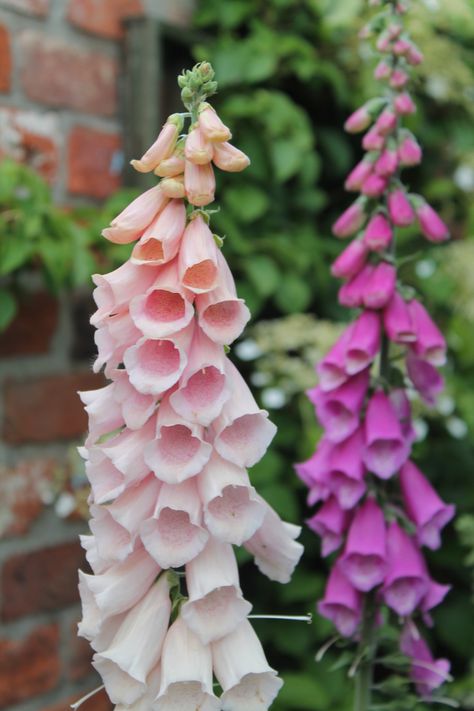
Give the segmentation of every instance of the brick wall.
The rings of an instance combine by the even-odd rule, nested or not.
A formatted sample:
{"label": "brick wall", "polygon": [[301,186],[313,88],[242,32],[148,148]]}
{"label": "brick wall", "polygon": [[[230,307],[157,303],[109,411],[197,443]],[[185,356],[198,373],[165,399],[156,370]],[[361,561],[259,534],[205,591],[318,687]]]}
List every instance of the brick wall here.
{"label": "brick wall", "polygon": [[[15,711],[65,711],[71,703],[99,684],[91,670],[89,645],[75,637],[79,611],[77,588],[77,567],[86,568],[77,535],[85,530],[84,522],[72,512],[70,492],[83,483],[83,472],[74,450],[82,440],[86,422],[76,391],[101,386],[101,377],[90,374],[94,348],[88,318],[92,310],[89,293],[65,295],[57,302],[37,284],[34,275],[26,275],[19,313],[6,332],[0,335],[0,708]],[[62,203],[75,199],[102,199],[119,187],[121,167],[121,68],[123,29],[121,19],[128,14],[147,13],[176,23],[186,23],[191,8],[187,0],[0,0],[0,156],[6,154],[33,166],[51,182],[56,199]],[[106,711],[112,707],[101,693],[84,704],[84,711]]]}

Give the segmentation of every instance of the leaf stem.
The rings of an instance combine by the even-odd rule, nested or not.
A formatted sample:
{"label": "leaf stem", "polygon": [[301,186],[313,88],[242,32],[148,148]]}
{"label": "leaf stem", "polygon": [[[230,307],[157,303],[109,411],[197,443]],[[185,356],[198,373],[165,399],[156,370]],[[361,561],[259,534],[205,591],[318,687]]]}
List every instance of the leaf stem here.
{"label": "leaf stem", "polygon": [[369,592],[365,597],[362,623],[358,657],[360,660],[355,673],[355,688],[354,711],[369,711],[371,704],[371,698],[374,662],[377,644],[375,632],[376,605],[374,593]]}

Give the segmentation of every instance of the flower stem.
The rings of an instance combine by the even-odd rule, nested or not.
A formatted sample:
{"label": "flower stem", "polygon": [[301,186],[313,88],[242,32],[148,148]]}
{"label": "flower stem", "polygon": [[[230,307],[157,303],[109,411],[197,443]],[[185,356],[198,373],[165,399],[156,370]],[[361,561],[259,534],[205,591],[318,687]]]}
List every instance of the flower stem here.
{"label": "flower stem", "polygon": [[368,593],[365,597],[358,657],[360,661],[355,674],[355,688],[354,711],[369,711],[371,704],[371,696],[373,676],[374,660],[376,652],[376,641],[375,628],[376,606],[375,598],[373,593]]}

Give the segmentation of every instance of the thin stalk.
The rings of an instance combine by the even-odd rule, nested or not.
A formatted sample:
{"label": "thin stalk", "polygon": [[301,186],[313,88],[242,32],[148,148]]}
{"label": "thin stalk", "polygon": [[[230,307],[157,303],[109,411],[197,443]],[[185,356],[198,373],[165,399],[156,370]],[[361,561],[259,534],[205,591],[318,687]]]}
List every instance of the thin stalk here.
{"label": "thin stalk", "polygon": [[359,653],[356,657],[360,660],[355,673],[355,686],[354,711],[369,711],[371,704],[371,696],[373,679],[374,661],[377,646],[375,621],[376,615],[376,605],[374,593],[368,593],[365,597],[360,641],[359,646]]}

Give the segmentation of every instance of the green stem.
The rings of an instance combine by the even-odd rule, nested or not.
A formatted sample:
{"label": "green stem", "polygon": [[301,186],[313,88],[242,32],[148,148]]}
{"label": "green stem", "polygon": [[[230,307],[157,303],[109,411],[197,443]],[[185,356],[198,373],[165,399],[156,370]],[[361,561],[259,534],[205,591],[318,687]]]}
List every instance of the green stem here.
{"label": "green stem", "polygon": [[354,711],[369,711],[371,704],[371,695],[373,679],[374,660],[376,652],[375,618],[377,609],[374,594],[369,592],[365,597],[361,633],[358,656],[360,660],[355,677],[355,688]]}

